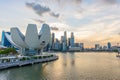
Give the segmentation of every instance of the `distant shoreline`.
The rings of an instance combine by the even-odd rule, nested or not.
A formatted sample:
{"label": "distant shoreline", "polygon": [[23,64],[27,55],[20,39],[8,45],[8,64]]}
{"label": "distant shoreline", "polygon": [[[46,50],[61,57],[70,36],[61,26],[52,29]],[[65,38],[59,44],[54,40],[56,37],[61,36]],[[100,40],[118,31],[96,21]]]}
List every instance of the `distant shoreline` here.
{"label": "distant shoreline", "polygon": [[50,51],[53,52],[61,52],[65,53],[70,52],[100,52],[98,53],[103,52],[108,52],[113,53],[117,53],[119,52],[111,51]]}

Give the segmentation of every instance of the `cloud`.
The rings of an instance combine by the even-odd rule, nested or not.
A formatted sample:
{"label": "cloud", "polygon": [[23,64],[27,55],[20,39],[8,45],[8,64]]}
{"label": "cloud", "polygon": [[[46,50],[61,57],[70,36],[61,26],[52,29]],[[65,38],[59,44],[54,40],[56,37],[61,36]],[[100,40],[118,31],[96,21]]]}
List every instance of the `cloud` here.
{"label": "cloud", "polygon": [[42,16],[44,12],[45,13],[50,11],[51,10],[47,7],[41,6],[40,4],[32,3],[28,3],[27,1],[26,6],[33,9],[38,15]]}
{"label": "cloud", "polygon": [[101,0],[103,3],[108,4],[116,4],[117,2],[117,0]]}
{"label": "cloud", "polygon": [[76,4],[80,4],[83,0],[56,0],[58,3],[63,4],[63,5],[72,3]]}
{"label": "cloud", "polygon": [[50,26],[51,30],[58,31],[60,29],[56,27],[51,27]]}
{"label": "cloud", "polygon": [[52,12],[51,11],[50,15],[56,17],[57,19],[60,15],[61,14],[56,14]]}
{"label": "cloud", "polygon": [[31,19],[33,20],[40,23],[45,23],[45,21],[44,20],[36,19]]}
{"label": "cloud", "polygon": [[81,4],[82,0],[72,0],[76,2],[75,3],[79,4],[80,2]]}
{"label": "cloud", "polygon": [[37,4],[33,6],[33,8],[37,14],[41,15],[45,13],[50,11],[50,9],[46,7],[44,7],[38,4]]}
{"label": "cloud", "polygon": [[38,15],[43,16],[44,13],[47,13],[51,16],[58,18],[60,15],[61,14],[57,14],[51,11],[51,9],[49,7],[43,6],[40,4],[33,2],[32,3],[26,2],[26,6],[34,10]]}

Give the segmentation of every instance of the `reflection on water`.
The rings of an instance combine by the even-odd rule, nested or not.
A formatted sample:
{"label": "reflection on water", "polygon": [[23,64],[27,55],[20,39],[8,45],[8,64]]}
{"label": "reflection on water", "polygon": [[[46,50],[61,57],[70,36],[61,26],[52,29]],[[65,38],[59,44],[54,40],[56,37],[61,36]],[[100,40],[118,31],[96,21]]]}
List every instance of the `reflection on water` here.
{"label": "reflection on water", "polygon": [[3,70],[0,71],[0,80],[120,80],[120,58],[117,58],[115,53],[87,53],[83,52],[83,53],[78,52],[76,53],[57,53],[59,57],[59,60],[53,61],[54,62],[42,63],[36,64],[27,66],[14,68]]}

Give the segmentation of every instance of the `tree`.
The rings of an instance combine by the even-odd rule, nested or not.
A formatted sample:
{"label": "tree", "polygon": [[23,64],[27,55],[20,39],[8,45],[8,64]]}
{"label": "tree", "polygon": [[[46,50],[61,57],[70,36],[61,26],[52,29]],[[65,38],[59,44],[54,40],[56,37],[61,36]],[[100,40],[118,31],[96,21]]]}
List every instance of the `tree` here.
{"label": "tree", "polygon": [[0,50],[0,54],[4,54],[9,55],[10,53],[15,54],[17,54],[17,50],[16,52],[15,48],[8,48],[4,50]]}

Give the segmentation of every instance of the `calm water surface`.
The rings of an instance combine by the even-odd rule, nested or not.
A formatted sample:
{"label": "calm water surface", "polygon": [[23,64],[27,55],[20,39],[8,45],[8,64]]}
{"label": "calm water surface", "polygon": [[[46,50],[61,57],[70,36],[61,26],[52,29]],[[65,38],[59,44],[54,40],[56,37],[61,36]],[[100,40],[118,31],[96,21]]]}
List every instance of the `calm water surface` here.
{"label": "calm water surface", "polygon": [[78,52],[74,53],[57,53],[57,54],[59,57],[59,59],[55,61],[46,63],[41,63],[27,66],[14,68],[4,70],[0,70],[0,80],[120,80],[120,58],[118,58],[116,57],[116,53],[108,53],[104,52],[100,53],[94,52]]}

